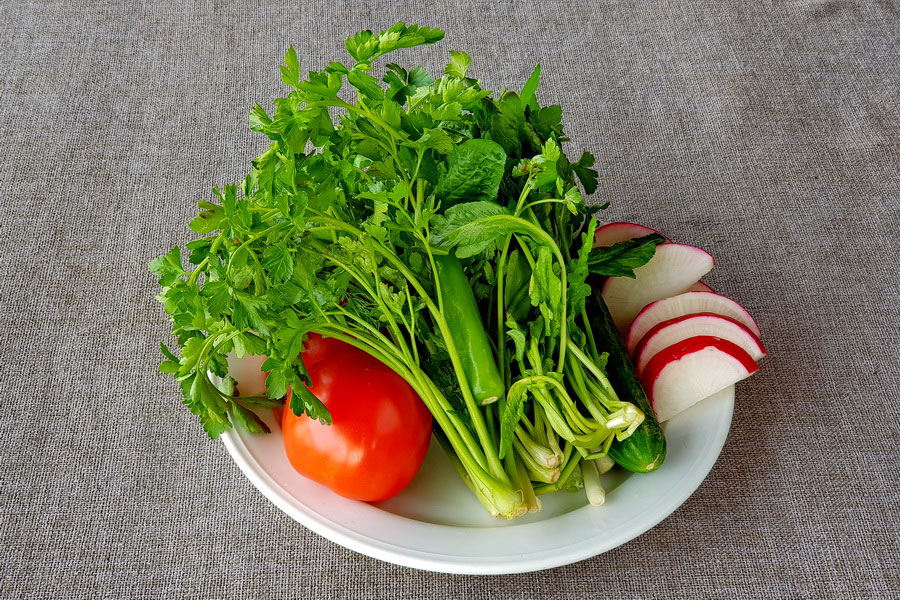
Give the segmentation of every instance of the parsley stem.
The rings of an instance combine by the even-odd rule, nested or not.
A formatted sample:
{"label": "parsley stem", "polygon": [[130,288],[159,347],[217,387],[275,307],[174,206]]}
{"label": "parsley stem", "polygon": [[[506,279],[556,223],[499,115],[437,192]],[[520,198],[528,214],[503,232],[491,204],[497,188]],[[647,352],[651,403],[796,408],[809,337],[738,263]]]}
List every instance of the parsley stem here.
{"label": "parsley stem", "polygon": [[220,245],[224,235],[224,233],[220,233],[213,242],[207,255],[194,270],[189,277],[187,283],[188,286],[193,286],[196,282],[200,274],[209,263],[209,256],[215,255]]}
{"label": "parsley stem", "polygon": [[234,259],[238,252],[253,242],[277,230],[286,226],[290,226],[290,223],[286,222],[280,222],[268,228],[249,237],[236,248],[230,255],[226,268],[226,273],[230,271]]}
{"label": "parsley stem", "polygon": [[454,447],[470,473],[482,482],[480,486],[485,487],[483,482],[487,481],[487,489],[493,489],[506,484],[501,481],[496,481],[485,470],[488,466],[479,455],[470,453],[471,448],[477,447],[477,443],[470,435],[466,426],[453,416],[452,409],[428,377],[420,369],[395,360],[378,345],[357,332],[353,336],[345,334],[337,325],[321,325],[314,327],[311,331],[332,337],[358,348],[374,357],[386,365],[407,381],[424,401],[447,435],[455,442]]}
{"label": "parsley stem", "polygon": [[[394,252],[384,247],[374,239],[371,247],[379,252],[391,265],[403,274],[426,304],[446,344],[467,410],[493,475],[504,481],[510,481],[498,456],[498,451],[492,442],[488,433],[481,413],[474,399],[457,350],[453,342],[452,336],[443,314],[416,277]],[[351,234],[360,238],[364,236],[363,232],[352,226],[332,218],[324,216],[315,216],[315,221],[328,223]]]}
{"label": "parsley stem", "polygon": [[319,242],[311,239],[310,245],[326,260],[340,267],[349,273],[354,279],[369,295],[378,305],[385,319],[390,326],[395,339],[395,343],[401,344],[401,351],[406,358],[411,358],[410,352],[395,320],[381,293],[381,288],[376,269],[375,275],[375,286],[373,287],[363,273],[349,264],[337,258],[331,253]]}
{"label": "parsley stem", "polygon": [[[506,364],[505,354],[506,342],[504,333],[505,323],[505,300],[504,296],[505,278],[506,274],[505,272],[508,252],[512,237],[511,233],[510,235],[506,236],[496,270],[497,276],[497,300],[496,307],[497,329],[497,338],[496,343],[498,351],[498,364],[502,366]],[[504,385],[508,387],[509,383],[506,369],[502,369],[502,374],[504,381]]]}

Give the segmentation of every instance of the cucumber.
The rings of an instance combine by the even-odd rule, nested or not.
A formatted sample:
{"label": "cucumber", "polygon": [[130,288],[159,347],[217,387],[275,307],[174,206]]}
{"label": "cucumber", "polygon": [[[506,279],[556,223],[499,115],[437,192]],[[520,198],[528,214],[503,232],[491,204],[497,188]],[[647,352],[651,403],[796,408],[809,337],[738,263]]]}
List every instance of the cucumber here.
{"label": "cucumber", "polygon": [[621,400],[633,403],[645,413],[645,421],[627,438],[621,442],[614,440],[608,452],[609,457],[628,471],[644,473],[656,470],[663,464],[666,456],[666,443],[664,435],[652,409],[648,398],[636,375],[634,367],[607,307],[599,295],[595,294],[587,299],[586,310],[591,330],[597,343],[598,349],[609,353],[606,369],[607,376]]}

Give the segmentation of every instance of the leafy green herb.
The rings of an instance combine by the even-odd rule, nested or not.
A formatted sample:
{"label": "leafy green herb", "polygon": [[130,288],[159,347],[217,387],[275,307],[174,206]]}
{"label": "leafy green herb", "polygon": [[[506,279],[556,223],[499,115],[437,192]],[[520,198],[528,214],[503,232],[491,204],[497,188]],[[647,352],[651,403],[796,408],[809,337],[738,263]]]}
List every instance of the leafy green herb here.
{"label": "leafy green herb", "polygon": [[590,273],[603,276],[622,276],[634,278],[634,269],[646,264],[655,254],[656,246],[666,241],[664,237],[655,233],[646,236],[617,243],[613,246],[604,248],[599,247],[592,250],[588,259],[587,265]]}
{"label": "leafy green herb", "polygon": [[[189,269],[178,246],[149,264],[162,289],[158,297],[171,321],[178,354],[163,345],[161,370],[179,381],[186,404],[213,438],[236,423],[253,433],[267,430],[253,410],[280,404],[291,391],[290,411],[330,423],[330,413],[308,389],[309,377],[299,356],[309,333],[337,338],[377,358],[407,381],[434,415],[436,427],[472,489],[491,513],[511,518],[540,506],[535,495],[574,484],[579,460],[602,455],[613,439],[628,435],[644,416],[632,406],[619,400],[604,374],[605,354],[594,343],[584,317],[588,274],[627,275],[651,258],[658,240],[652,236],[606,249],[590,249],[596,224],[577,184],[590,194],[598,187],[590,153],[571,164],[562,149],[565,138],[559,106],[541,107],[536,97],[542,71],[537,67],[521,90],[493,96],[472,77],[472,58],[456,50],[438,79],[422,68],[389,63],[381,73],[373,61],[392,51],[440,41],[441,30],[399,23],[383,32],[362,31],[346,40],[348,63],[335,61],[303,78],[300,58],[290,46],[281,67],[281,80],[290,90],[268,111],[256,104],[250,112],[249,125],[271,142],[242,181],[213,190],[217,202],[203,200],[189,228],[202,237],[187,244]],[[267,397],[235,397],[225,357],[265,354]],[[454,310],[452,290],[466,291],[473,291],[466,311]],[[476,350],[465,345],[473,336],[483,340]],[[452,262],[454,282],[440,267]]]}
{"label": "leafy green herb", "polygon": [[486,200],[492,202],[496,200],[499,186],[504,174],[507,157],[502,147],[492,141],[483,139],[472,139],[452,148],[448,155],[434,194],[441,199],[442,208],[447,209],[462,201],[477,201]]}

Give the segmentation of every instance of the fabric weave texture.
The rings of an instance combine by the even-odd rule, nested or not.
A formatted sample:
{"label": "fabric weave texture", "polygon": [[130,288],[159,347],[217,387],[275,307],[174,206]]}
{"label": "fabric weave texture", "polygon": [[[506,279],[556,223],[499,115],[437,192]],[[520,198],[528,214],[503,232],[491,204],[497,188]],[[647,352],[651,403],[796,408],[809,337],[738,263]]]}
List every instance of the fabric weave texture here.
{"label": "fabric weave texture", "polygon": [[[900,279],[896,249],[900,219],[900,4],[893,1],[802,0],[745,2],[734,0],[475,2],[117,2],[0,2],[0,394],[0,598],[736,598],[900,598],[900,479],[895,465],[900,439]],[[761,372],[739,386],[731,435],[716,466],[696,493],[662,524],[619,548],[578,564],[538,573],[492,577],[450,576],[393,566],[347,551],[292,522],[253,488],[218,442],[206,438],[170,378],[157,373],[158,345],[169,333],[147,261],[192,237],[186,225],[213,185],[239,180],[267,141],[247,128],[247,111],[282,94],[277,65],[292,42],[306,71],[344,55],[343,39],[361,29],[381,30],[400,20],[440,27],[448,33],[441,45],[399,54],[397,58],[439,72],[450,48],[467,50],[486,89],[520,88],[536,63],[542,64],[541,102],[562,104],[573,151],[587,148],[597,156],[601,183],[591,202],[612,202],[603,219],[637,221],[711,252],[718,264],[705,281],[745,305],[761,324],[769,354]]]}

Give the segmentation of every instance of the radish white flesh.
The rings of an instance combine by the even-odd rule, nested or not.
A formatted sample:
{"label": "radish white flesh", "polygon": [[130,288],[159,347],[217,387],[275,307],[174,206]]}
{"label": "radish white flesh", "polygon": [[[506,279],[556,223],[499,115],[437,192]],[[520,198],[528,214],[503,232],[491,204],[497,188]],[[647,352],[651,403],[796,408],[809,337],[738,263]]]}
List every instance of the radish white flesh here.
{"label": "radish white flesh", "polygon": [[641,339],[634,352],[636,372],[639,375],[654,356],[665,348],[688,338],[700,336],[715,336],[735,343],[748,353],[754,361],[760,361],[767,353],[758,337],[743,324],[731,318],[711,313],[699,313],[674,318],[657,324]]}
{"label": "radish white flesh", "polygon": [[659,421],[666,421],[697,402],[734,384],[757,371],[759,367],[745,351],[732,342],[712,336],[698,336],[681,341],[659,352],[648,364],[640,380],[648,392],[651,405]]}
{"label": "radish white flesh", "polygon": [[693,291],[697,291],[714,292],[714,290],[707,284],[701,281],[698,281],[687,290],[685,290],[689,292]]}
{"label": "radish white flesh", "polygon": [[712,256],[700,249],[692,246],[670,243],[665,243],[658,246],[650,262],[634,270],[635,278],[619,277],[609,277],[603,285],[601,294],[620,332],[624,333],[639,312],[651,302],[682,293],[712,269],[714,262]]}
{"label": "radish white flesh", "polygon": [[612,246],[620,242],[645,236],[659,232],[647,227],[638,224],[626,222],[615,222],[600,227],[596,230],[594,247],[607,247]]}
{"label": "radish white flesh", "polygon": [[713,313],[733,318],[743,324],[760,338],[760,329],[749,313],[736,302],[728,298],[712,292],[688,292],[683,294],[673,296],[650,304],[640,312],[628,330],[625,340],[625,344],[629,353],[633,353],[637,345],[650,329],[664,321],[686,315],[698,313]]}

